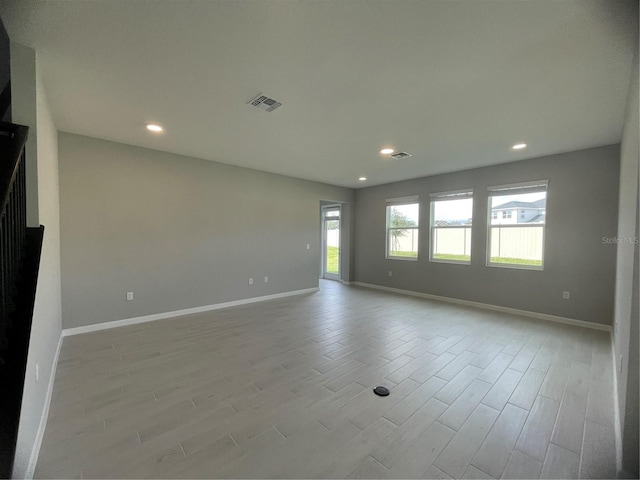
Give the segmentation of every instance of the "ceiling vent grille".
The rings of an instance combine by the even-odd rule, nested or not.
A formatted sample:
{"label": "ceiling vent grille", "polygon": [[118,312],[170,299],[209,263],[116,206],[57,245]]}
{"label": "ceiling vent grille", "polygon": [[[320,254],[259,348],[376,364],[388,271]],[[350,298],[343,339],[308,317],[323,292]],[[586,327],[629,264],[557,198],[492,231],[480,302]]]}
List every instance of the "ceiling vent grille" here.
{"label": "ceiling vent grille", "polygon": [[389,155],[391,158],[398,159],[402,159],[407,158],[412,156],[412,155],[404,151],[400,151],[402,152],[399,152]]}
{"label": "ceiling vent grille", "polygon": [[271,112],[282,105],[282,103],[275,100],[264,95],[260,93],[249,102],[247,103],[259,109],[263,110],[267,112]]}

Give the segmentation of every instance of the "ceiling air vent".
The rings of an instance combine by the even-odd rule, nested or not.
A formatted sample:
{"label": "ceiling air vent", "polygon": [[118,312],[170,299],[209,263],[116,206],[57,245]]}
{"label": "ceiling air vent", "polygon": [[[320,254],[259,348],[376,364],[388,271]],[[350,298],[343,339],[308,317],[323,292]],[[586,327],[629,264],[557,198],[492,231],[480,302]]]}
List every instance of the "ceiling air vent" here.
{"label": "ceiling air vent", "polygon": [[247,103],[259,109],[263,110],[267,112],[271,112],[283,104],[260,93],[249,102]]}
{"label": "ceiling air vent", "polygon": [[398,159],[402,159],[410,157],[412,155],[404,151],[400,151],[402,152],[399,152],[389,155],[391,158]]}

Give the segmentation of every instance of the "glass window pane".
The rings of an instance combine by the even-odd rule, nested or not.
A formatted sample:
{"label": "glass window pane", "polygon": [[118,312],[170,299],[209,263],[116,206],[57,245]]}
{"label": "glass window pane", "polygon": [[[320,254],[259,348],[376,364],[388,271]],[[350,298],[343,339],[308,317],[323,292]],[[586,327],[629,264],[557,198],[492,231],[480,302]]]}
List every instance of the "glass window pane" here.
{"label": "glass window pane", "polygon": [[490,262],[492,263],[541,267],[543,258],[543,245],[544,225],[536,226],[498,226],[490,226],[491,245],[490,243]]}
{"label": "glass window pane", "polygon": [[433,216],[432,215],[431,260],[450,262],[470,262],[471,256],[471,230],[473,210],[473,198],[468,198],[453,200],[432,200]]}
{"label": "glass window pane", "polygon": [[495,265],[502,265],[532,267],[542,267],[544,252],[544,231],[546,220],[546,191],[539,192],[499,196],[490,196],[491,221],[489,227],[489,263]]}
{"label": "glass window pane", "polygon": [[418,229],[412,228],[413,229],[391,228],[389,230],[388,256],[409,257],[417,257],[418,239]]}
{"label": "glass window pane", "polygon": [[417,203],[415,204],[397,205],[391,207],[390,218],[390,227],[394,227],[419,226],[419,207]]}
{"label": "glass window pane", "polygon": [[[546,192],[537,192],[535,193],[521,194],[502,196],[491,196],[490,204],[492,215],[492,225],[499,224],[506,224],[530,223],[545,224],[546,204]],[[499,211],[500,215],[496,215]]]}
{"label": "glass window pane", "polygon": [[413,259],[417,259],[418,253],[418,245],[419,203],[411,203],[413,204],[393,205],[387,206],[387,257],[400,257]]}
{"label": "glass window pane", "polygon": [[463,198],[465,199],[451,200],[445,200],[441,201],[437,200],[433,201],[434,207],[434,222],[445,222],[449,225],[471,225],[472,221],[473,199],[471,198]]}
{"label": "glass window pane", "polygon": [[327,230],[337,230],[339,227],[339,221],[337,220],[327,220],[326,222],[326,226]]}
{"label": "glass window pane", "polygon": [[[340,271],[339,265],[340,263],[340,221],[336,215],[329,216],[325,210],[324,229],[325,229],[324,234],[325,256],[324,262],[326,274],[339,275]],[[333,212],[338,213],[335,209]]]}

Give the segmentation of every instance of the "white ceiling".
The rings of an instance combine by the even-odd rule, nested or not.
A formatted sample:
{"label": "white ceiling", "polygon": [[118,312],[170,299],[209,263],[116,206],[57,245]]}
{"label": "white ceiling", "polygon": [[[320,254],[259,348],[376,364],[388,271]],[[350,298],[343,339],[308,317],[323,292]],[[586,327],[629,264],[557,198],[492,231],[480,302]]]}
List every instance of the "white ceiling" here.
{"label": "white ceiling", "polygon": [[[544,0],[314,0],[194,1],[190,0],[62,1],[2,1],[0,13],[12,41],[35,48],[56,125],[60,130],[338,185],[359,187],[620,142],[633,51],[637,44],[637,6],[634,1]],[[270,114],[245,104],[260,91],[284,104]],[[393,160],[378,153],[385,145],[413,153],[410,159]],[[167,131],[161,136],[150,134],[144,129],[146,122],[159,122]],[[516,142],[527,142],[530,147],[516,153],[509,148]]]}

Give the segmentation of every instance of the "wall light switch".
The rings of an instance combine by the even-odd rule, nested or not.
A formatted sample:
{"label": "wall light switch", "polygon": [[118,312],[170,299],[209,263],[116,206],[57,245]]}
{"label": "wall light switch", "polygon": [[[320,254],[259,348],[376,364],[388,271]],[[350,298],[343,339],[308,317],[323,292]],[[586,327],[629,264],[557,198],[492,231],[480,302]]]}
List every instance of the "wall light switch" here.
{"label": "wall light switch", "polygon": [[127,292],[126,295],[126,300],[129,301],[133,300],[133,292]]}
{"label": "wall light switch", "polygon": [[306,245],[306,249],[309,250],[310,248],[310,244],[307,243]]}
{"label": "wall light switch", "polygon": [[388,276],[391,277],[392,277],[392,272],[390,269],[388,272]]}
{"label": "wall light switch", "polygon": [[566,299],[570,299],[570,292],[568,291],[563,291],[563,299],[568,300]]}
{"label": "wall light switch", "polygon": [[269,278],[268,276],[264,276],[264,283],[268,283],[269,279]]}
{"label": "wall light switch", "polygon": [[249,278],[248,283],[249,285],[253,285],[253,278]]}

